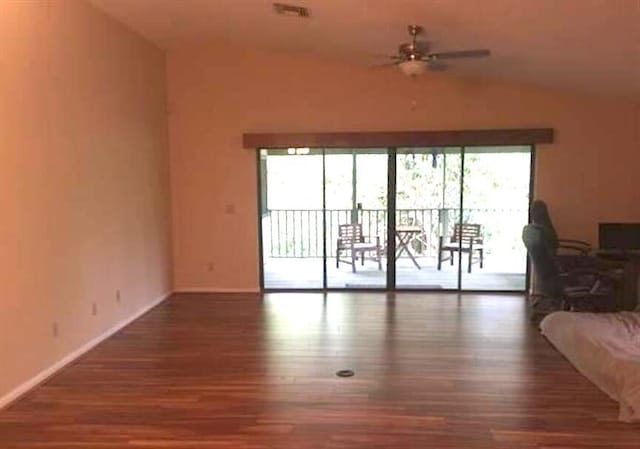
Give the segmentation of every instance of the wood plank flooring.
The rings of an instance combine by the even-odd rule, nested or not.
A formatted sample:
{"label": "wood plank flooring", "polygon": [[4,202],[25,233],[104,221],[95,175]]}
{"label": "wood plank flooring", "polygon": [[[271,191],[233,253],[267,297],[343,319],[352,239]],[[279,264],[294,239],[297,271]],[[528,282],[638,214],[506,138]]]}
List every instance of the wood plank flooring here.
{"label": "wood plank flooring", "polygon": [[[175,295],[0,413],[0,448],[247,448],[345,449],[358,448],[640,448],[640,425],[617,423],[617,405],[576,372],[527,322],[523,297],[502,295],[401,294],[391,297],[377,293],[287,294],[265,295]],[[354,369],[355,377],[339,378],[333,374],[339,369]]]}

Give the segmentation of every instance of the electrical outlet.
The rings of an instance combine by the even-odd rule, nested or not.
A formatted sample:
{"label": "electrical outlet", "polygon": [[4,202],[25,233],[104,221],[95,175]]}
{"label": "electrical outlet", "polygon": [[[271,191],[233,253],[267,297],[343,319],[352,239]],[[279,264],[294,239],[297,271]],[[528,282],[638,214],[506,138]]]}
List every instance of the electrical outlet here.
{"label": "electrical outlet", "polygon": [[225,205],[225,213],[229,215],[231,215],[235,214],[236,210],[236,207],[234,203],[229,203]]}
{"label": "electrical outlet", "polygon": [[95,316],[97,315],[97,305],[94,301],[92,304],[92,315]]}
{"label": "electrical outlet", "polygon": [[116,302],[120,303],[121,301],[121,294],[120,289],[116,289],[115,297],[116,301]]}
{"label": "electrical outlet", "polygon": [[57,322],[53,322],[52,325],[52,331],[53,337],[58,337],[59,335],[59,326]]}
{"label": "electrical outlet", "polygon": [[213,272],[215,267],[215,266],[213,262],[209,262],[211,263],[208,263],[207,268],[209,272]]}

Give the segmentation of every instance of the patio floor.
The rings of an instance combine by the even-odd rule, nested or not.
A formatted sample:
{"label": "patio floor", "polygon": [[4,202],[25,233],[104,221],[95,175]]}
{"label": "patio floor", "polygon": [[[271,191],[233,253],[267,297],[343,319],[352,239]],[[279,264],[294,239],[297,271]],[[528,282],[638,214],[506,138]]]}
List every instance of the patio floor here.
{"label": "patio floor", "polygon": [[[526,259],[512,255],[508,257],[499,257],[486,258],[483,269],[475,262],[472,267],[472,274],[466,271],[466,255],[463,259],[462,290],[525,291],[525,281]],[[264,272],[265,288],[280,289],[322,288],[322,275],[323,267],[321,258],[270,258],[265,260]],[[458,262],[457,257],[453,266],[445,261],[441,270],[437,270],[437,259],[428,257],[421,257],[416,259],[421,268],[417,269],[409,258],[398,258],[396,270],[396,284],[398,288],[441,289],[457,289]],[[363,267],[359,261],[354,274],[350,265],[341,263],[338,269],[335,264],[335,258],[327,260],[327,284],[329,288],[384,288],[386,284],[386,258],[382,260],[383,270],[378,270],[377,262],[367,259]]]}

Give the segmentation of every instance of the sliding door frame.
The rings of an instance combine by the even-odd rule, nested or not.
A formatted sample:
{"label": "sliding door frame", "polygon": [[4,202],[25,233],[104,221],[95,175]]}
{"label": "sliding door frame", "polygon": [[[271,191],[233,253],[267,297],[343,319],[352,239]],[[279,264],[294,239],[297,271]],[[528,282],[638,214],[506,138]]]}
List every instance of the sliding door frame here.
{"label": "sliding door frame", "polygon": [[[263,185],[261,150],[266,148],[256,148],[257,199],[258,225],[259,275],[260,289],[264,292],[309,292],[350,291],[383,292],[387,291],[406,292],[417,292],[496,293],[510,294],[527,292],[530,287],[530,263],[527,257],[525,275],[525,285],[524,290],[490,290],[462,289],[462,257],[458,257],[457,278],[457,288],[445,288],[397,287],[396,282],[396,257],[386,257],[386,287],[360,288],[328,287],[327,262],[328,258],[327,241],[326,192],[326,164],[327,148],[315,148],[322,153],[322,253],[322,288],[269,288],[265,286],[264,267],[264,240],[262,225],[263,197],[262,193]],[[386,147],[387,153],[387,221],[386,225],[387,241],[387,254],[396,254],[396,240],[395,236],[396,222],[397,166],[397,146]],[[459,189],[458,223],[462,224],[463,220],[464,200],[464,174],[466,149],[482,145],[465,145],[459,147],[461,160]],[[535,144],[528,144],[530,157],[528,204],[528,211],[534,196],[535,178],[536,148]],[[491,145],[495,146],[510,146],[508,145]]]}
{"label": "sliding door frame", "polygon": [[[529,146],[531,153],[530,185],[529,194],[529,207],[533,198],[535,181],[536,144],[553,144],[555,131],[551,128],[523,128],[521,129],[499,129],[412,131],[370,132],[283,133],[243,133],[243,147],[257,152],[258,217],[262,216],[262,176],[260,166],[260,150],[269,148],[312,147],[322,149],[323,155],[323,184],[324,182],[324,157],[327,148],[387,148],[389,153],[396,153],[396,147],[444,147],[503,146],[524,145]],[[262,291],[278,291],[281,289],[266,289],[264,285],[264,267],[262,221],[261,217],[258,224],[259,272],[260,287]],[[288,289],[285,291],[327,291],[326,243],[326,219],[323,220],[323,289]],[[387,205],[395,204],[395,190],[396,166],[394,161],[389,164],[388,185],[393,188],[388,190],[387,194],[391,202]],[[387,260],[387,286],[385,290],[406,290],[396,288],[395,262],[392,267]],[[387,235],[390,245],[395,249],[395,237],[388,222],[387,227]],[[530,267],[527,259],[526,278],[526,292],[530,286]],[[452,291],[460,291],[461,266],[459,261],[458,289]],[[395,213],[390,224],[395,224]],[[405,289],[409,291],[421,291],[418,289]],[[323,199],[326,192],[323,186]],[[334,289],[351,291],[353,289]],[[470,292],[475,290],[464,290]]]}
{"label": "sliding door frame", "polygon": [[[386,231],[387,235],[387,253],[386,262],[387,274],[386,278],[387,290],[392,291],[396,291],[396,234],[396,205],[397,161],[397,147],[389,147],[387,150],[388,157],[387,174],[387,223]],[[395,257],[389,257],[390,254]]]}
{"label": "sliding door frame", "polygon": [[263,219],[263,182],[266,181],[263,177],[262,168],[262,148],[257,148],[255,152],[256,160],[257,192],[257,217],[258,247],[259,279],[259,286],[261,291],[265,291],[264,266],[264,252]]}

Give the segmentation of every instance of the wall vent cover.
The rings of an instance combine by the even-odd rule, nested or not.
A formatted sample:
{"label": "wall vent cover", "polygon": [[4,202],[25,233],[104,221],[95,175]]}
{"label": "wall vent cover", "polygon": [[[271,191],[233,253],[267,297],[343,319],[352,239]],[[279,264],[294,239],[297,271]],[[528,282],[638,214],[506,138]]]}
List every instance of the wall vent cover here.
{"label": "wall vent cover", "polygon": [[282,3],[274,3],[273,7],[276,13],[282,15],[294,16],[302,18],[308,18],[310,15],[309,9],[305,7],[293,5],[290,5]]}

